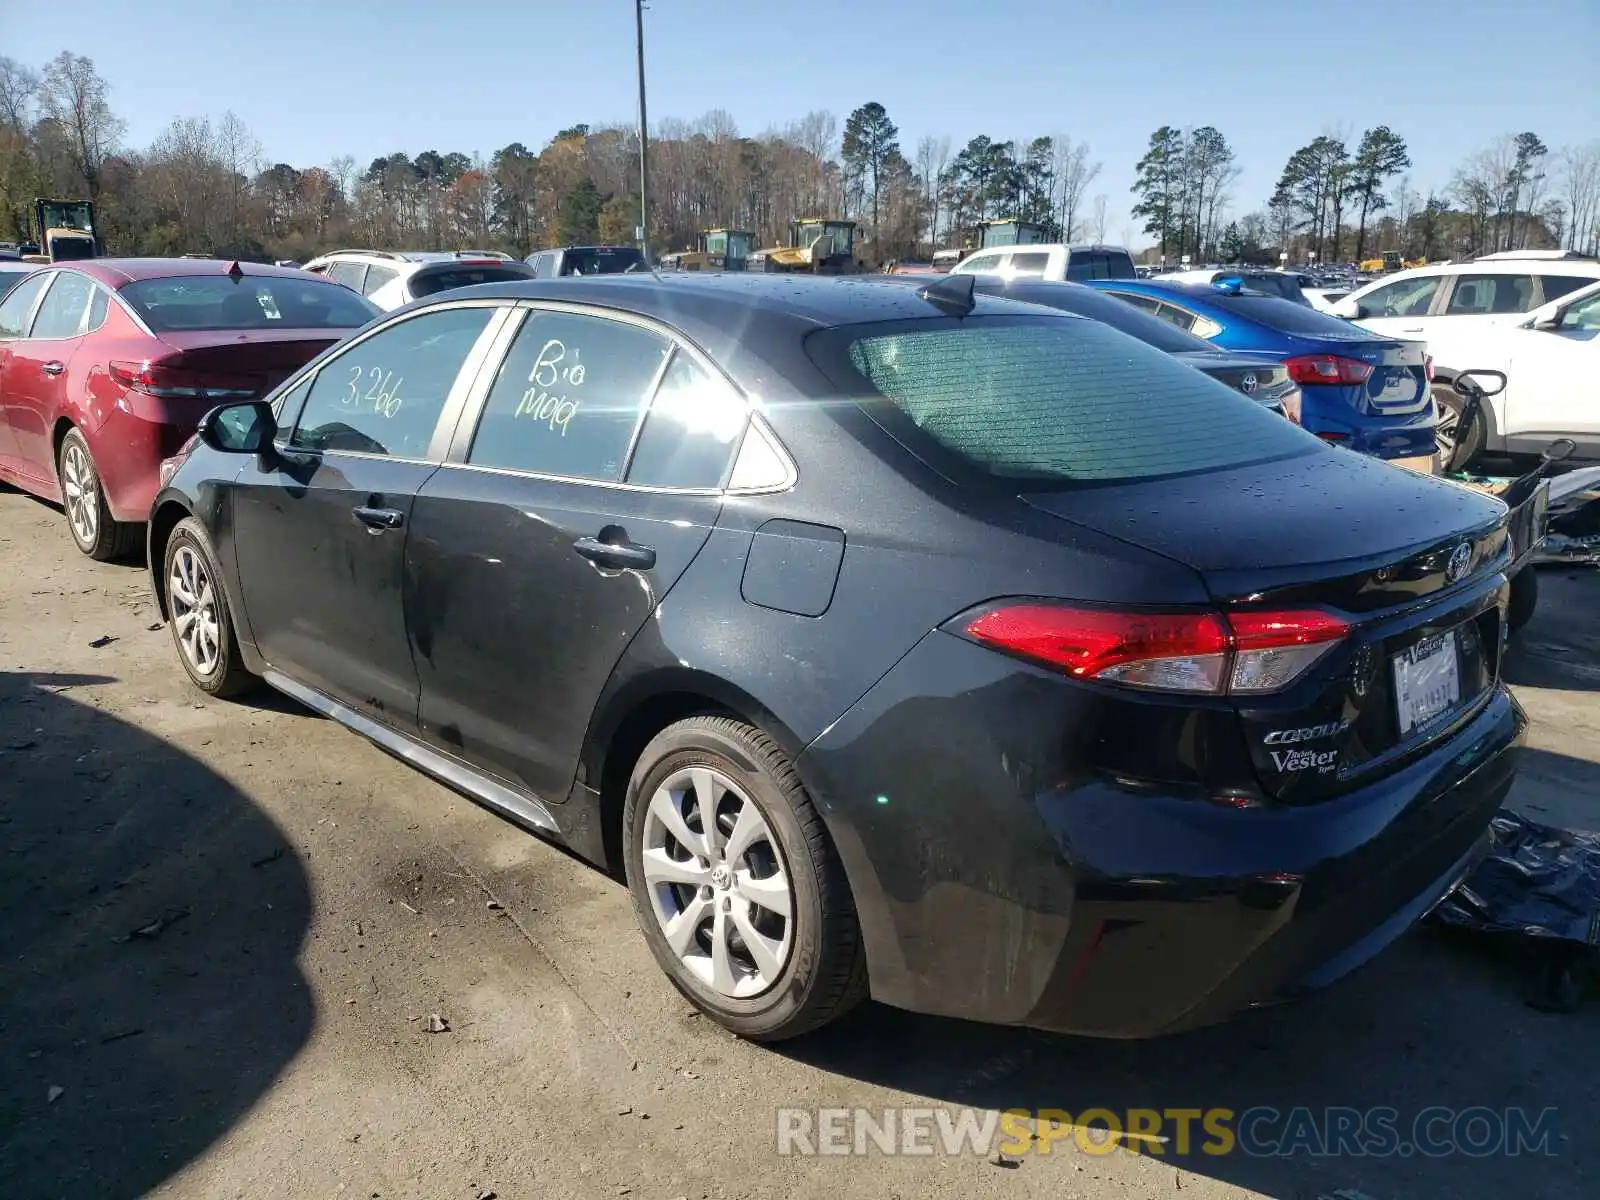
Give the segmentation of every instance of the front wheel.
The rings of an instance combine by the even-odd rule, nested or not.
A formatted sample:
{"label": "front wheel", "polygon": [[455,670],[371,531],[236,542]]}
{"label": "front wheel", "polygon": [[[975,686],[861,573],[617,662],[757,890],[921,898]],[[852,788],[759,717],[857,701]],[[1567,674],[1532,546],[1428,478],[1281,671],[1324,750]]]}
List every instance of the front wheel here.
{"label": "front wheel", "polygon": [[258,681],[243,662],[219,570],[202,524],[192,516],[178,523],[168,540],[163,564],[169,628],[181,663],[192,682],[203,691],[220,699],[248,692]]}
{"label": "front wheel", "polygon": [[1482,450],[1486,439],[1486,420],[1480,408],[1463,427],[1466,401],[1448,382],[1435,381],[1431,390],[1438,412],[1435,434],[1436,448],[1435,463],[1438,474],[1465,470]]}
{"label": "front wheel", "polygon": [[640,926],[656,960],[679,991],[709,1017],[736,1034],[756,1041],[779,1041],[808,1032],[843,1014],[866,994],[866,972],[859,925],[843,869],[821,819],[786,754],[759,729],[731,718],[704,716],[680,721],[658,734],[642,752],[630,781],[623,816],[626,874]]}

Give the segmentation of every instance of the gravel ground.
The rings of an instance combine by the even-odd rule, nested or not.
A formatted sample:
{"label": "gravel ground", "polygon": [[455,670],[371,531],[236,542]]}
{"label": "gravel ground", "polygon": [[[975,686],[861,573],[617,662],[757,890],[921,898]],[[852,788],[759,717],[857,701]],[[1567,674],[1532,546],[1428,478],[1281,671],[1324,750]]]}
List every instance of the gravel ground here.
{"label": "gravel ground", "polygon": [[[1597,1005],[1560,1017],[1526,1007],[1523,964],[1425,931],[1413,934],[1354,979],[1311,1001],[1154,1044],[1099,1043],[922,1018],[868,1005],[835,1029],[775,1050],[740,1043],[694,1015],[660,975],[638,935],[624,888],[286,701],[210,702],[187,687],[137,567],[94,564],[75,553],[56,510],[0,488],[0,1181],[6,1198],[227,1197],[820,1197],[1324,1196],[1590,1197],[1600,1168]],[[1406,1113],[1433,1105],[1561,1109],[1554,1156],[1265,1158],[1080,1153],[1063,1145],[1006,1169],[977,1156],[798,1158],[775,1153],[778,1106],[1151,1107],[1390,1105]],[[1507,667],[1534,722],[1514,804],[1548,821],[1600,828],[1600,574],[1546,573],[1541,610]]]}

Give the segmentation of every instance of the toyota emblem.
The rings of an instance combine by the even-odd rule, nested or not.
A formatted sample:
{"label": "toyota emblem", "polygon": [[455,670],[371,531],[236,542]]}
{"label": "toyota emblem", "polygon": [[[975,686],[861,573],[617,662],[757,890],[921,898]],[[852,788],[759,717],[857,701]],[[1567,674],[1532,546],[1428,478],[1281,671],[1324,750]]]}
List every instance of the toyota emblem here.
{"label": "toyota emblem", "polygon": [[1447,583],[1454,583],[1465,577],[1471,567],[1472,559],[1472,549],[1469,543],[1463,541],[1452,552],[1447,562],[1446,569],[1446,577]]}
{"label": "toyota emblem", "polygon": [[1245,373],[1240,380],[1240,389],[1243,394],[1248,395],[1253,394],[1257,387],[1257,376],[1253,373]]}

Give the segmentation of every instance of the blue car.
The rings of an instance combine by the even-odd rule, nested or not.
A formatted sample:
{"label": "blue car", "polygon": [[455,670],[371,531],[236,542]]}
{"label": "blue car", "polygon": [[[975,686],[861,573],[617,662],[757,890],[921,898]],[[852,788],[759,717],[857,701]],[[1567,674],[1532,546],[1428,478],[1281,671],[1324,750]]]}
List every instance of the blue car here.
{"label": "blue car", "polygon": [[1111,293],[1223,349],[1268,356],[1282,361],[1302,390],[1301,417],[1303,427],[1327,441],[1385,460],[1431,457],[1435,452],[1435,415],[1424,343],[1384,337],[1316,310],[1227,281],[1209,285],[1140,280],[1096,280],[1086,285]]}

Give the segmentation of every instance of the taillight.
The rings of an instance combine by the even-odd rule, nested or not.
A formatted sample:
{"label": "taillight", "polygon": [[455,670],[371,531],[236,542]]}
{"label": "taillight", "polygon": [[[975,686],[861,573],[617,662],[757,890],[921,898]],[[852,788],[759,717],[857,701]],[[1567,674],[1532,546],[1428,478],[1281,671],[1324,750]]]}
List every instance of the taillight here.
{"label": "taillight", "polygon": [[1289,358],[1284,363],[1292,379],[1300,385],[1344,385],[1365,383],[1374,371],[1372,365],[1361,361],[1333,355],[1306,355]]}
{"label": "taillight", "polygon": [[1284,395],[1281,402],[1285,416],[1296,425],[1302,425],[1302,396],[1299,388],[1294,388]]}
{"label": "taillight", "polygon": [[123,386],[163,399],[199,399],[213,401],[253,398],[260,390],[260,384],[248,378],[197,372],[148,362],[111,361],[108,371],[114,380]]}
{"label": "taillight", "polygon": [[1429,354],[1424,354],[1424,372],[1426,381],[1430,383],[1434,380],[1434,376],[1433,357]]}
{"label": "taillight", "polygon": [[963,633],[973,641],[1048,666],[1072,676],[1150,690],[1199,694],[1256,694],[1280,690],[1299,677],[1348,633],[1348,623],[1319,609],[1225,614],[1209,612],[1134,612],[1027,603],[992,608],[966,624]]}

